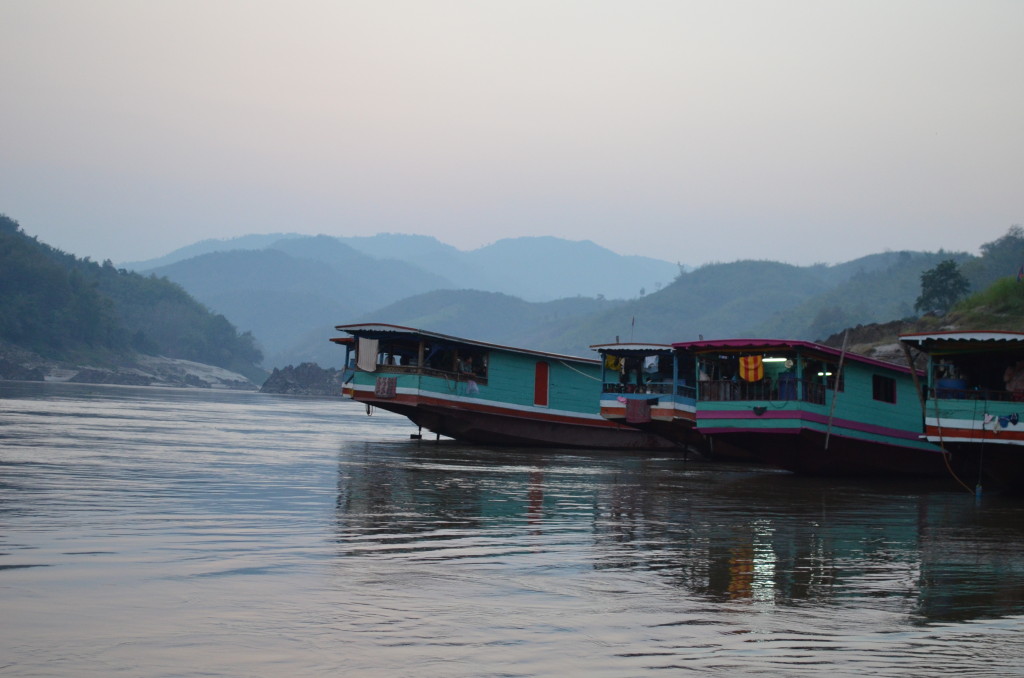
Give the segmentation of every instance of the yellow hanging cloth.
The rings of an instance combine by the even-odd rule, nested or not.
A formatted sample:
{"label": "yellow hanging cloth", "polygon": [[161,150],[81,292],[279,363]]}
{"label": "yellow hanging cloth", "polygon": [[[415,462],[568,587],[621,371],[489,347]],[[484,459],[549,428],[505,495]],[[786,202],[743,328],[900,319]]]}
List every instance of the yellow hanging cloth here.
{"label": "yellow hanging cloth", "polygon": [[764,369],[761,356],[742,356],[739,360],[739,376],[744,380],[750,382],[754,382],[762,380],[764,376]]}

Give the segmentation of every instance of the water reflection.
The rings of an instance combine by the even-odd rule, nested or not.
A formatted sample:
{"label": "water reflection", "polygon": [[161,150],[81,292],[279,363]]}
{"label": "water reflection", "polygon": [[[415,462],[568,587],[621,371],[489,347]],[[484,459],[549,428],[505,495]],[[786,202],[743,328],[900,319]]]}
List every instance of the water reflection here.
{"label": "water reflection", "polygon": [[955,621],[1024,613],[1024,507],[992,496],[977,504],[971,496],[949,491],[945,484],[866,483],[803,478],[763,469],[636,457],[613,459],[603,456],[469,449],[457,445],[413,444],[386,447],[368,443],[358,454],[349,449],[339,465],[336,522],[340,554],[421,560],[500,560],[522,548],[553,556],[552,566],[607,571],[648,571],[699,600],[786,607],[856,605],[906,615],[917,622]]}
{"label": "water reflection", "polygon": [[951,492],[943,487],[813,481],[762,469],[687,463],[670,458],[522,452],[410,441],[405,419],[373,416],[339,402],[265,396],[0,382],[0,605],[8,623],[0,627],[0,675],[68,676],[325,676],[635,676],[666,668],[715,675],[1013,675],[1024,652],[1024,618],[1021,614],[1021,504]]}

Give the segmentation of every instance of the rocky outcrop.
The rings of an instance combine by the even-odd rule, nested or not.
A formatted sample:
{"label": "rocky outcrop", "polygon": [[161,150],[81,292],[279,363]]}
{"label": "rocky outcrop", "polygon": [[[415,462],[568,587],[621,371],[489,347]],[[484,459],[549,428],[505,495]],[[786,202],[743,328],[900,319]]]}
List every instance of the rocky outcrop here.
{"label": "rocky outcrop", "polygon": [[6,380],[29,381],[44,381],[46,372],[38,367],[32,367],[10,360],[6,358],[0,357],[0,379]]}
{"label": "rocky outcrop", "polygon": [[332,368],[324,369],[314,363],[307,362],[294,367],[290,365],[281,369],[275,368],[260,390],[264,393],[299,395],[330,396],[340,396],[343,382],[343,371]]}
{"label": "rocky outcrop", "polygon": [[909,333],[956,329],[953,325],[942,325],[943,320],[930,315],[917,319],[909,319],[855,326],[834,334],[819,343],[841,349],[845,342],[849,352],[867,357],[899,364],[907,364],[905,352],[899,342],[900,335]]}

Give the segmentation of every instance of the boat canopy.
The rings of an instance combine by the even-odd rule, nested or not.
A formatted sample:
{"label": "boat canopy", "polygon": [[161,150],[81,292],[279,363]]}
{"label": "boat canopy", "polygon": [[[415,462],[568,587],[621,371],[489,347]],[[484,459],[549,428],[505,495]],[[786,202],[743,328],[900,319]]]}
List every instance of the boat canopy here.
{"label": "boat canopy", "polygon": [[595,359],[513,347],[457,337],[403,326],[381,323],[359,324],[339,325],[334,328],[357,337],[381,340],[406,340],[413,341],[426,340],[456,346],[460,345],[482,349],[503,351],[564,361],[591,364],[600,362]]}
{"label": "boat canopy", "polygon": [[674,350],[673,346],[668,344],[621,343],[613,343],[611,344],[599,344],[590,346],[591,349],[603,354],[627,357],[671,354]]}
{"label": "boat canopy", "polygon": [[986,331],[952,331],[933,333],[913,333],[900,336],[900,341],[905,344],[912,345],[924,351],[940,350],[944,348],[954,348],[958,345],[963,348],[977,349],[987,345],[1000,348],[1012,348],[1008,344],[1019,343],[1024,346],[1024,333],[1020,332]]}

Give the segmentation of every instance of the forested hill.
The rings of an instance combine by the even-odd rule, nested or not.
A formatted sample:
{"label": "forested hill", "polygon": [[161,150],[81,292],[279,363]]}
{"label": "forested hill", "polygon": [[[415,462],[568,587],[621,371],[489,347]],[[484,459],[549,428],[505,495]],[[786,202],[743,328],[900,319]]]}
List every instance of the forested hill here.
{"label": "forested hill", "polygon": [[[553,302],[542,308],[500,294],[486,297],[464,291],[443,291],[418,296],[353,319],[406,325],[454,335],[583,356],[590,354],[589,345],[619,340],[667,343],[700,338],[760,337],[822,340],[849,327],[914,318],[923,273],[950,259],[958,265],[973,292],[984,290],[994,281],[1013,279],[1024,263],[1024,229],[1012,226],[1004,237],[980,246],[980,257],[960,252],[885,252],[833,266],[819,265],[804,267],[769,261],[743,261],[710,264],[681,274],[668,286],[639,298],[612,302],[576,298]],[[973,326],[995,329],[1017,327],[1004,315]],[[324,364],[336,364],[326,349],[320,349],[323,358],[310,352],[306,359],[325,360]],[[487,330],[501,327],[499,338]]]}
{"label": "forested hill", "polygon": [[0,214],[0,341],[54,360],[83,363],[112,363],[136,353],[177,358],[217,366],[260,380],[264,373],[258,366],[263,358],[250,333],[240,334],[224,316],[211,313],[176,284],[162,278],[148,277],[116,268],[108,261],[101,264],[61,252],[25,234],[16,221]]}

